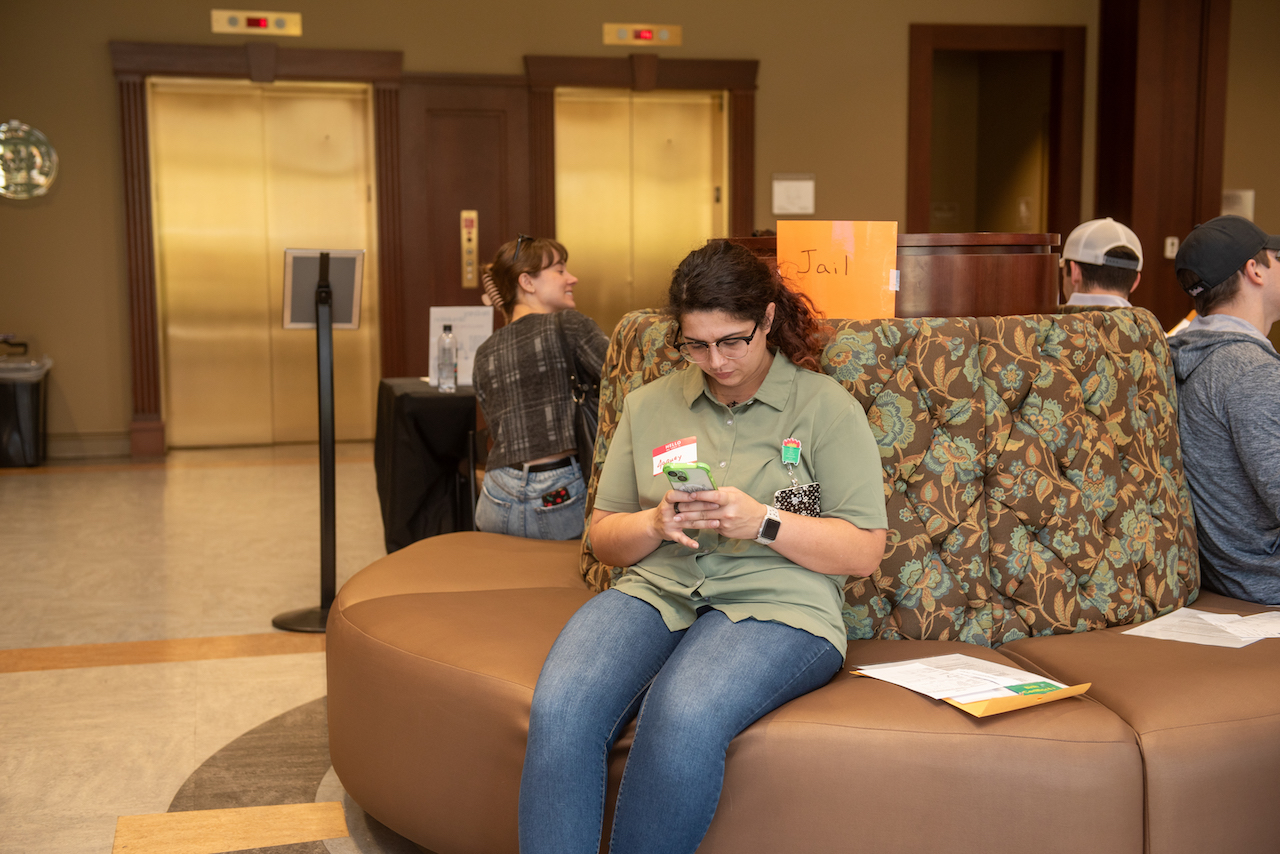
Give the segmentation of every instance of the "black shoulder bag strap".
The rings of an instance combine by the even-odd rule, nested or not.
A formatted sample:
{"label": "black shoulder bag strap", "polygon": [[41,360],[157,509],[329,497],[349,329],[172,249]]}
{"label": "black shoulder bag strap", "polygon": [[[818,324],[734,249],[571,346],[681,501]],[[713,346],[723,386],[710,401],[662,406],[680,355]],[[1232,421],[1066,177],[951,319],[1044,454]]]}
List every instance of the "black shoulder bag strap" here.
{"label": "black shoulder bag strap", "polygon": [[576,453],[585,481],[591,479],[598,422],[598,389],[582,376],[574,352],[569,344],[563,327],[562,314],[556,311],[553,317],[562,352],[569,374],[570,387],[575,407],[575,423]]}

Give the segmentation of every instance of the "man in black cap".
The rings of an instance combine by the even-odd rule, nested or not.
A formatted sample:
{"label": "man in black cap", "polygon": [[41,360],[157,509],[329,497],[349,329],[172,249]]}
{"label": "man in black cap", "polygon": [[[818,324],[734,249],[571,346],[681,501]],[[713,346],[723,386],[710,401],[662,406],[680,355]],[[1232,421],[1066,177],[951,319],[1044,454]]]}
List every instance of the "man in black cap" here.
{"label": "man in black cap", "polygon": [[1184,465],[1197,519],[1202,578],[1209,588],[1233,597],[1268,604],[1280,604],[1280,357],[1266,335],[1280,316],[1280,236],[1270,236],[1245,218],[1223,215],[1196,227],[1181,245],[1174,262],[1179,283],[1194,300],[1199,316],[1169,341],[1178,385],[1180,430]]}

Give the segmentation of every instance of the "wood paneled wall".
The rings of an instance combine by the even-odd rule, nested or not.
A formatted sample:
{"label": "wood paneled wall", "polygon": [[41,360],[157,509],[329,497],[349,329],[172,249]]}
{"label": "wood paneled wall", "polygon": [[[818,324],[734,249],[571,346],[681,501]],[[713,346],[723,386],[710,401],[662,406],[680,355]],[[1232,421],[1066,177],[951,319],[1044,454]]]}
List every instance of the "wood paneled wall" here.
{"label": "wood paneled wall", "polygon": [[1192,303],[1177,284],[1171,259],[1163,257],[1165,237],[1183,238],[1197,224],[1218,215],[1221,208],[1230,0],[1101,0],[1100,19],[1096,192],[1096,216],[1110,216],[1132,227],[1142,243],[1144,259],[1141,283],[1132,300],[1152,310],[1167,329],[1192,309]]}

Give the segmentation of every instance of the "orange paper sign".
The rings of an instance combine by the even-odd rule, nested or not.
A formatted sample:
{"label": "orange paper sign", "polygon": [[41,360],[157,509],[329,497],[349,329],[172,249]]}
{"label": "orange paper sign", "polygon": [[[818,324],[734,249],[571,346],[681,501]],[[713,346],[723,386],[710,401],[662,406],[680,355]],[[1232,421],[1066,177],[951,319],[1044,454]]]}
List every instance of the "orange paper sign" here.
{"label": "orange paper sign", "polygon": [[779,272],[799,290],[810,296],[827,317],[865,320],[895,317],[897,222],[784,220],[778,222],[777,247]]}

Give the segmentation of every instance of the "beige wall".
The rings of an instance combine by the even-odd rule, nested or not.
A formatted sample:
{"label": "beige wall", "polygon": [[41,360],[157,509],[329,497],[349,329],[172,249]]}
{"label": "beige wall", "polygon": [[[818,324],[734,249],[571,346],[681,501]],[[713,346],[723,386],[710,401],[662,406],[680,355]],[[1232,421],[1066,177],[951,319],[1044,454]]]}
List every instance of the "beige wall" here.
{"label": "beige wall", "polygon": [[[5,30],[24,34],[7,42],[0,68],[6,114],[44,130],[60,153],[60,174],[49,196],[29,204],[0,199],[0,236],[6,261],[0,276],[0,330],[23,334],[57,361],[51,376],[50,429],[57,453],[121,451],[130,418],[128,327],[118,109],[107,47],[109,39],[237,45],[244,38],[209,33],[209,4],[178,0],[46,0],[7,8]],[[908,24],[912,22],[1088,25],[1083,211],[1092,212],[1097,0],[901,0],[895,4],[869,0],[805,0],[781,5],[763,0],[708,0],[699,4],[657,0],[652,3],[612,5],[608,16],[684,25],[684,47],[658,51],[672,57],[753,58],[761,61],[757,105],[756,226],[771,227],[769,179],[772,172],[805,172],[817,175],[817,217],[897,220],[905,216]],[[363,4],[299,0],[281,8],[303,13],[305,37],[280,41],[298,47],[402,50],[409,72],[521,73],[524,54],[620,55],[629,49],[601,45],[602,7],[591,0],[551,0],[535,7],[513,0],[458,3],[435,0],[368,0]],[[1260,39],[1265,28],[1259,23],[1249,36]]]}
{"label": "beige wall", "polygon": [[1228,71],[1228,93],[1224,163],[1224,189],[1254,189],[1256,193],[1254,221],[1270,234],[1280,233],[1280,110],[1272,106],[1280,89],[1280,51],[1273,33],[1277,9],[1274,0],[1233,0],[1230,35],[1231,50]]}
{"label": "beige wall", "polygon": [[[1273,0],[1233,0],[1230,39],[1231,48],[1228,71],[1228,95],[1224,160],[1224,189],[1254,189],[1256,194],[1254,222],[1271,234],[1280,233],[1280,157],[1277,153],[1277,142],[1280,138],[1280,114],[1267,106],[1274,98],[1280,83],[1280,54],[1269,32],[1276,12]],[[1271,328],[1271,341],[1280,347],[1280,323]]]}

